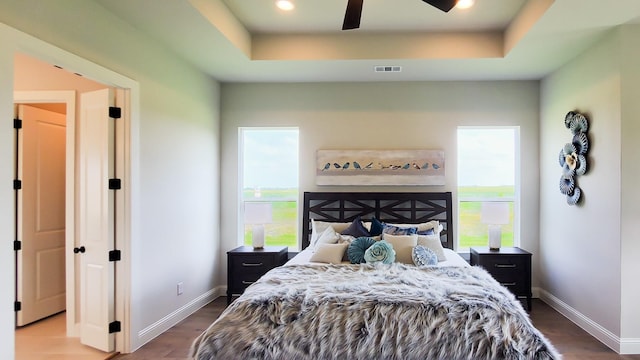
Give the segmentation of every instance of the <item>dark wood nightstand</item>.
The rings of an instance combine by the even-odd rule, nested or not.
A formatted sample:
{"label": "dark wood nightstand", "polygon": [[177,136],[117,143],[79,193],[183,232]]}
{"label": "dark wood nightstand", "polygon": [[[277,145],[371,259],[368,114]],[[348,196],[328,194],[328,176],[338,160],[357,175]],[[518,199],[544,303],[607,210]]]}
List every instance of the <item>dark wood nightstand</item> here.
{"label": "dark wood nightstand", "polygon": [[529,311],[531,310],[531,300],[532,296],[531,289],[531,253],[517,247],[504,247],[497,250],[492,250],[487,247],[470,248],[470,264],[482,266],[502,285],[511,291],[518,298],[526,297],[526,304]]}
{"label": "dark wood nightstand", "polygon": [[285,263],[288,257],[288,247],[284,246],[280,247],[265,247],[262,249],[255,249],[249,246],[242,246],[227,252],[228,258],[228,274],[227,297],[227,304],[231,302],[232,295],[236,294],[241,295],[247,287],[256,281],[263,275],[270,270]]}

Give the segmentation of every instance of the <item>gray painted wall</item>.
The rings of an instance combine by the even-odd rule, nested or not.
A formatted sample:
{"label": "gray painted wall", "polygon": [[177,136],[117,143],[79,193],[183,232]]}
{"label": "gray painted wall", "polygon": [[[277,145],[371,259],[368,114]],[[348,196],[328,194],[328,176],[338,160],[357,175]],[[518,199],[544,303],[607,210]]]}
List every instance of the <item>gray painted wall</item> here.
{"label": "gray painted wall", "polygon": [[[640,314],[637,308],[640,292],[637,282],[637,275],[640,271],[638,259],[640,248],[637,241],[640,192],[636,186],[640,168],[637,161],[640,107],[637,100],[639,73],[635,65],[640,54],[635,46],[640,30],[639,26],[625,26],[614,31],[598,44],[545,79],[541,87],[541,106],[540,147],[541,155],[540,210],[540,286],[569,308],[594,322],[593,328],[600,329],[600,338],[607,343],[607,337],[622,344],[623,351],[640,352]],[[579,206],[568,206],[557,188],[561,172],[557,159],[561,147],[571,139],[570,131],[563,126],[564,115],[571,110],[578,110],[588,115],[590,122],[589,136],[592,145],[589,154],[589,171],[578,180],[585,200]]]}
{"label": "gray painted wall", "polygon": [[[497,81],[493,82],[413,82],[391,83],[315,83],[293,84],[223,84],[221,107],[222,185],[221,246],[224,251],[236,247],[242,236],[238,228],[238,128],[245,126],[292,126],[300,128],[300,173],[299,186],[301,191],[337,190],[352,191],[452,191],[456,202],[457,172],[456,127],[463,125],[520,125],[522,150],[521,168],[522,203],[521,246],[534,253],[534,263],[538,262],[538,159],[539,83],[535,81]],[[322,187],[315,185],[315,162],[317,149],[441,149],[445,151],[446,181],[445,186],[403,187]],[[227,256],[223,256],[219,273],[221,277],[226,271],[224,264]],[[220,277],[219,282],[225,282],[226,278]],[[533,283],[537,285],[537,275]]]}
{"label": "gray painted wall", "polygon": [[[122,21],[92,1],[76,0],[60,3],[25,0],[0,2],[0,22],[138,81],[140,89],[139,123],[139,137],[135,140],[138,153],[134,154],[139,165],[134,171],[139,181],[133,190],[139,205],[132,242],[131,343],[133,350],[141,345],[140,333],[214,288],[219,249],[219,84],[182,60],[158,43]],[[12,113],[13,69],[13,53],[24,49],[16,36],[0,27],[0,38],[3,44],[0,54],[0,111],[9,119]],[[13,344],[13,291],[3,291],[0,296],[0,336],[5,344]],[[2,186],[0,201],[0,237],[7,244],[13,237],[13,192]],[[5,245],[0,250],[0,287],[11,290],[13,281],[13,252]],[[0,128],[0,151],[4,164],[11,164],[14,137],[9,125]],[[7,184],[13,177],[12,166],[1,166],[0,181]],[[1,346],[0,358],[13,358],[13,346]],[[176,296],[177,281],[184,281],[184,295]],[[46,46],[36,50],[46,56]]]}

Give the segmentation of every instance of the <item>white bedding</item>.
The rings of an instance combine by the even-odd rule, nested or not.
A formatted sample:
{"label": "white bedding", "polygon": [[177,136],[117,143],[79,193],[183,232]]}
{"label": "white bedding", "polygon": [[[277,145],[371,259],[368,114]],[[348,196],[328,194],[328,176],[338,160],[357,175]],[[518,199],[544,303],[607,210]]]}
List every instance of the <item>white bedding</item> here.
{"label": "white bedding", "polygon": [[[436,266],[450,266],[469,267],[470,265],[458,254],[454,251],[448,248],[444,248],[445,255],[447,260],[439,262]],[[310,259],[313,254],[313,252],[310,247],[299,253],[294,257],[288,261],[285,265],[300,264],[323,264],[319,263],[311,262]],[[345,260],[344,264],[349,264],[349,262]]]}

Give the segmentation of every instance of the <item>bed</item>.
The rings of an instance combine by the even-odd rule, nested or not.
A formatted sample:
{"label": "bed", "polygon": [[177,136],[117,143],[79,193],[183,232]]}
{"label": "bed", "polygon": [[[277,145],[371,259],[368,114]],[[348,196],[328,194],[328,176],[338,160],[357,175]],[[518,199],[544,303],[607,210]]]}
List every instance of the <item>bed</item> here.
{"label": "bed", "polygon": [[[302,251],[284,266],[273,269],[252,285],[237,299],[194,341],[190,353],[191,359],[521,359],[559,359],[560,355],[553,346],[532,324],[519,301],[481,268],[469,266],[453,251],[451,192],[357,192],[305,192],[303,202]],[[333,253],[336,248],[344,249],[342,232],[334,231],[339,225],[351,229],[373,231],[379,222],[391,230],[407,231],[422,228],[434,250],[426,250],[431,265],[426,266],[415,259],[417,243],[412,243],[410,261],[403,245],[395,240],[414,240],[419,235],[383,233],[372,241],[374,245],[383,248],[384,261],[352,264],[352,255],[359,260],[362,252],[352,252],[355,239],[350,241],[339,258]],[[326,235],[332,232],[331,227],[337,238],[336,242],[323,242]],[[320,224],[330,224],[320,233]],[[331,253],[327,257],[321,256],[317,253]],[[439,246],[445,259],[440,259]],[[399,261],[386,261],[390,256]]]}

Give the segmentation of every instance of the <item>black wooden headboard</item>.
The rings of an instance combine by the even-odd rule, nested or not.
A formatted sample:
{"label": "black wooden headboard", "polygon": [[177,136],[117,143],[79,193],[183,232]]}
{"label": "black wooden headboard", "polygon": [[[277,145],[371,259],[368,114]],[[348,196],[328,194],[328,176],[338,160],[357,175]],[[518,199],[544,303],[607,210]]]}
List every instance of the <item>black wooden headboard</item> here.
{"label": "black wooden headboard", "polygon": [[438,219],[443,227],[441,234],[441,240],[444,247],[453,249],[455,240],[453,232],[452,219],[452,197],[451,192],[317,192],[304,192],[303,215],[302,249],[306,248],[309,244],[311,232],[311,219],[330,222],[349,222],[360,216],[363,221],[370,220],[373,216],[383,222],[398,223],[420,223]]}

